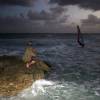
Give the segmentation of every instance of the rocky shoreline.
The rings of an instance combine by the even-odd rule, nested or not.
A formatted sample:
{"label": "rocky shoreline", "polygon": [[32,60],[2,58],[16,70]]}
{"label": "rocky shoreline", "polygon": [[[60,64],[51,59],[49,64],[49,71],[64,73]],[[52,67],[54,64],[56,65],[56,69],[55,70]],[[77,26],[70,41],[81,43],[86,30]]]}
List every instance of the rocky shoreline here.
{"label": "rocky shoreline", "polygon": [[38,61],[28,69],[28,68],[25,67],[25,64],[20,57],[14,56],[0,56],[0,96],[13,96],[18,94],[18,93],[32,85],[33,82],[40,79],[43,79],[45,75],[46,74],[44,73],[49,71],[49,65],[40,60]]}

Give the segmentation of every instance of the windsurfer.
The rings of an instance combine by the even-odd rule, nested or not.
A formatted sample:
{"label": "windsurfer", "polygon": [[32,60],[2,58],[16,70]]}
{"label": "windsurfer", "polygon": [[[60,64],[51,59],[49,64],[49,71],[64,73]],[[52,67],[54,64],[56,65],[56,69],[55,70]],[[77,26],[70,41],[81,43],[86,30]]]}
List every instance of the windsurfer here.
{"label": "windsurfer", "polygon": [[77,25],[78,36],[77,37],[77,41],[81,47],[84,47],[85,46],[84,43],[83,37],[80,30],[79,26]]}

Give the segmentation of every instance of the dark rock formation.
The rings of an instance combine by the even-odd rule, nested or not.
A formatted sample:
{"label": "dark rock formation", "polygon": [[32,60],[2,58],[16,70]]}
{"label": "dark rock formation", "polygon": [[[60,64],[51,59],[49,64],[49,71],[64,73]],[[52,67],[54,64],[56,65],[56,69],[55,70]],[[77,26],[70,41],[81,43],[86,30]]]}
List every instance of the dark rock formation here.
{"label": "dark rock formation", "polygon": [[9,95],[15,95],[21,91],[22,90],[32,85],[33,82],[37,80],[45,78],[44,77],[44,73],[49,71],[49,65],[48,65],[42,61],[40,60],[38,60],[33,66],[32,64],[30,68],[26,68],[26,65],[25,64],[20,57],[12,56],[0,56],[0,95],[6,96]]}

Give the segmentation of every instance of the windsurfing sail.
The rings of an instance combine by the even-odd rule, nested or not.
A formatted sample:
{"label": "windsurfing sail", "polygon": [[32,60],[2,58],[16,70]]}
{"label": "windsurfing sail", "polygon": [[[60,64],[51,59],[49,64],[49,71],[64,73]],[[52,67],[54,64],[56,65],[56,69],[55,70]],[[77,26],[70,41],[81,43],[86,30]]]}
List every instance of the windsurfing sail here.
{"label": "windsurfing sail", "polygon": [[83,47],[85,46],[83,36],[80,30],[80,28],[77,24],[77,33],[78,31],[77,36],[77,41],[80,46]]}

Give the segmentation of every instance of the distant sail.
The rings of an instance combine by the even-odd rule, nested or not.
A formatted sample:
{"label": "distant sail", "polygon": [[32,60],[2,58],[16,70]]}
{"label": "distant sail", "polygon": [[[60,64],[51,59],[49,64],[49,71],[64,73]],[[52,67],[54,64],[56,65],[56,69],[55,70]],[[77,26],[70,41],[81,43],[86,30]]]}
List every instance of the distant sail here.
{"label": "distant sail", "polygon": [[77,33],[78,31],[77,36],[77,41],[81,47],[84,47],[85,46],[83,37],[80,30],[80,28],[77,24]]}

